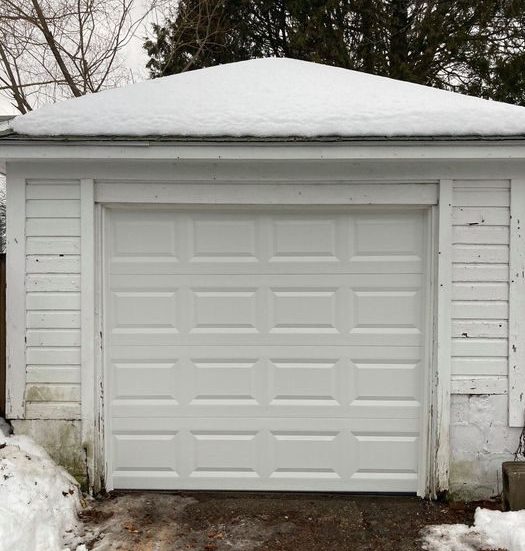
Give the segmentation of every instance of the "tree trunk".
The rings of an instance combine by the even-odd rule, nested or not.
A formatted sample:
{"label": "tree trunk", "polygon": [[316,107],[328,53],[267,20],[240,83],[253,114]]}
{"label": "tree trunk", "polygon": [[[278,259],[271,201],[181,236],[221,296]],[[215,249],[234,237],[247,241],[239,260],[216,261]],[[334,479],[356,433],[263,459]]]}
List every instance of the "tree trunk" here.
{"label": "tree trunk", "polygon": [[375,7],[369,0],[365,0],[360,7],[362,40],[361,44],[360,53],[362,58],[363,70],[368,73],[374,73],[375,66],[374,51],[374,24],[378,23],[374,20],[374,16],[373,12]]}
{"label": "tree trunk", "polygon": [[81,90],[76,85],[61,55],[56,42],[48,26],[46,18],[38,1],[39,0],[32,0],[32,1],[41,31],[62,73],[65,80],[74,96],[79,97],[83,95]]}
{"label": "tree trunk", "polygon": [[391,11],[390,18],[390,40],[389,63],[389,69],[390,77],[403,80],[410,80],[410,73],[408,65],[408,61],[409,47],[408,43],[409,21],[408,8],[409,10],[409,0],[390,0]]}

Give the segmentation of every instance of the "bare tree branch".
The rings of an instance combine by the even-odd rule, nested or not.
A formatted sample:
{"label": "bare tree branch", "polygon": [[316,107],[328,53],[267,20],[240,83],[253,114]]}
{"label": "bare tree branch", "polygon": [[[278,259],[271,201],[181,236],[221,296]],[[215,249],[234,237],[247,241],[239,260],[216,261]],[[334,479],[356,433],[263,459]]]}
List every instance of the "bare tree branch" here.
{"label": "bare tree branch", "polygon": [[77,97],[130,81],[132,77],[126,67],[123,52],[147,17],[164,5],[165,0],[150,0],[146,9],[136,0],[0,0],[0,94],[7,96],[22,114],[44,103],[73,96]]}

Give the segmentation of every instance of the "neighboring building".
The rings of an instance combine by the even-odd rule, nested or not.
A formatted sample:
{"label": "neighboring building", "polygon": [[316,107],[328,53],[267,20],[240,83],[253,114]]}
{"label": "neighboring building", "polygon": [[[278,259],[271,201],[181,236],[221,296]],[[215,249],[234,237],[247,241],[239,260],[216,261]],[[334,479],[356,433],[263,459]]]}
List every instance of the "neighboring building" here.
{"label": "neighboring building", "polygon": [[513,455],[524,420],[525,358],[525,109],[320,65],[273,59],[233,64],[161,79],[64,102],[15,119],[0,138],[0,158],[5,161],[8,195],[8,415],[18,433],[29,433],[91,488],[218,489],[410,492],[432,496],[448,489],[458,496],[479,497],[497,493],[500,463]]}

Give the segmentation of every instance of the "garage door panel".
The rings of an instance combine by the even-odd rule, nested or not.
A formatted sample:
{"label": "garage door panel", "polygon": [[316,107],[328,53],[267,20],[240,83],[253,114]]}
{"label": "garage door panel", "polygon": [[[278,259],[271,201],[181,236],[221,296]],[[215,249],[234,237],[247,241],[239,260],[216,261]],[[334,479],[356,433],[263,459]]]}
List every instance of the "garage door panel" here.
{"label": "garage door panel", "polygon": [[273,356],[257,356],[257,352],[269,352],[263,348],[258,350],[248,347],[237,351],[237,355],[226,356],[229,350],[222,347],[202,350],[189,347],[183,350],[174,349],[179,355],[175,357],[160,357],[163,350],[146,348],[137,360],[130,360],[134,353],[128,347],[124,347],[112,367],[114,393],[111,408],[114,417],[169,416],[190,417],[211,416],[280,416],[299,417],[307,415],[366,418],[382,417],[413,418],[419,416],[420,361],[414,349],[381,349],[382,353],[364,360],[359,354],[364,350],[346,348],[347,355],[336,356],[334,348],[327,349],[325,357],[319,349],[315,357],[310,356],[306,348],[275,348]]}
{"label": "garage door panel", "polygon": [[249,214],[245,215],[237,213],[235,217],[228,213],[209,213],[196,214],[189,219],[188,230],[188,244],[186,261],[199,263],[210,262],[214,264],[226,262],[230,263],[241,262],[259,262],[261,258],[261,252],[259,230],[260,221]]}
{"label": "garage door panel", "polygon": [[424,254],[424,233],[421,229],[424,214],[421,210],[367,213],[347,211],[327,213],[300,213],[272,214],[262,210],[245,213],[238,209],[219,212],[208,211],[193,213],[181,210],[174,216],[172,212],[148,211],[122,211],[114,213],[111,220],[113,241],[110,273],[167,273],[281,273],[310,270],[326,272],[378,272],[421,273]]}
{"label": "garage door panel", "polygon": [[160,329],[164,330],[169,329],[177,333],[179,324],[177,316],[179,310],[175,291],[154,291],[137,290],[133,291],[116,291],[111,294],[112,312],[111,318],[115,328],[129,328],[146,327],[152,330]]}
{"label": "garage door panel", "polygon": [[338,478],[327,478],[319,476],[310,478],[281,478],[229,477],[225,476],[219,477],[184,478],[170,475],[164,472],[120,471],[115,471],[112,476],[112,482],[115,488],[131,490],[196,490],[221,491],[225,490],[236,491],[277,491],[302,492],[306,491],[315,492],[345,492],[382,493],[386,492],[399,493],[416,493],[418,489],[418,475],[410,473],[357,473],[349,480],[342,480]]}
{"label": "garage door panel", "polygon": [[352,257],[364,260],[368,257],[386,257],[390,258],[396,256],[417,259],[424,258],[425,236],[422,230],[424,212],[419,210],[393,213],[382,211],[374,215],[368,212],[362,212],[353,216],[351,230],[353,238]]}
{"label": "garage door panel", "polygon": [[113,258],[127,259],[131,261],[141,259],[143,262],[155,258],[178,263],[182,250],[180,235],[183,225],[178,217],[173,217],[172,213],[158,211],[154,213],[146,210],[134,210],[131,216],[128,210],[114,210],[111,215],[111,223],[110,242]]}
{"label": "garage door panel", "polygon": [[113,434],[113,459],[115,471],[152,471],[170,471],[170,476],[177,475],[177,447],[178,431],[155,432],[150,431],[142,433],[138,432],[134,433],[126,432]]}
{"label": "garage door panel", "polygon": [[150,360],[124,362],[113,362],[111,372],[113,394],[114,400],[168,400],[176,402],[182,382],[183,373],[176,361],[156,362]]}
{"label": "garage door panel", "polygon": [[167,209],[111,210],[107,227],[105,274],[105,348],[107,379],[108,480],[115,488],[379,491],[416,491],[418,482],[423,373],[425,368],[426,288],[426,214],[423,210],[379,209],[274,210],[262,209]]}
{"label": "garage door panel", "polygon": [[306,334],[311,344],[421,345],[424,323],[422,290],[422,276],[364,276],[332,275],[323,278],[321,286],[318,276],[310,275],[282,276],[214,276],[212,286],[209,282],[209,276],[163,276],[159,279],[129,275],[113,277],[110,298],[113,304],[111,324],[114,328],[111,337],[115,345],[133,345],[137,343],[152,345],[189,344],[199,345],[205,336],[209,344],[300,344]]}
{"label": "garage door panel", "polygon": [[[150,420],[148,430],[154,430],[154,435],[144,431],[145,421],[137,421],[135,432],[121,431],[122,420],[115,420],[115,448],[119,453],[115,461],[115,479],[140,479],[146,472],[167,483],[176,477],[180,488],[206,488],[213,480],[232,488],[277,488],[284,483],[298,489],[293,482],[322,487],[324,482],[338,482],[337,486],[327,487],[341,491],[357,490],[365,483],[366,489],[377,491],[384,487],[385,481],[396,483],[410,481],[409,488],[417,481],[417,465],[418,425],[412,421],[390,419],[373,422],[369,420],[350,422],[338,419],[308,419],[308,431],[301,420],[275,419],[230,419],[171,420],[154,418]],[[154,460],[149,455],[155,446],[161,455]],[[385,454],[385,444],[391,452]],[[237,429],[230,429],[234,423]]]}
{"label": "garage door panel", "polygon": [[352,436],[357,442],[353,444],[358,450],[358,463],[356,474],[364,475],[369,474],[384,475],[388,473],[404,473],[416,475],[418,471],[417,459],[418,455],[419,437],[417,433],[410,433],[390,434],[371,431],[361,432],[352,432]]}

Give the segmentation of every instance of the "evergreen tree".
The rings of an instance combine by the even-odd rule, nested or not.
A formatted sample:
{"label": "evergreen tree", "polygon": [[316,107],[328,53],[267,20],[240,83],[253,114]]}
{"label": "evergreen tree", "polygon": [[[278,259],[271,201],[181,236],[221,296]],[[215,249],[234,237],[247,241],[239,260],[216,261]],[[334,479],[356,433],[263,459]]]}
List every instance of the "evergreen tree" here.
{"label": "evergreen tree", "polygon": [[289,57],[328,64],[514,103],[525,105],[525,0],[517,0],[342,0],[181,0],[170,18],[162,25],[154,25],[154,38],[144,43],[149,56],[148,65],[152,78],[214,65],[266,56]]}

